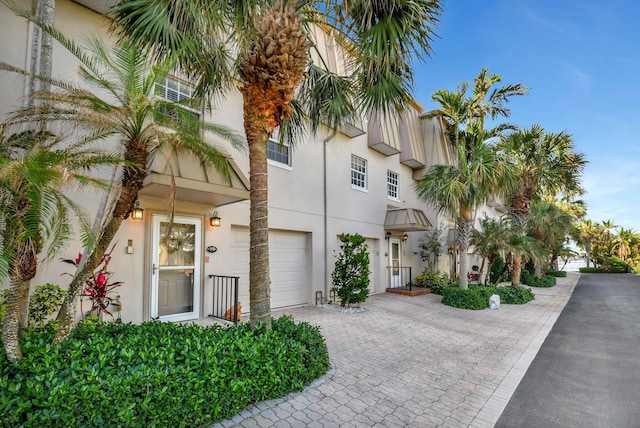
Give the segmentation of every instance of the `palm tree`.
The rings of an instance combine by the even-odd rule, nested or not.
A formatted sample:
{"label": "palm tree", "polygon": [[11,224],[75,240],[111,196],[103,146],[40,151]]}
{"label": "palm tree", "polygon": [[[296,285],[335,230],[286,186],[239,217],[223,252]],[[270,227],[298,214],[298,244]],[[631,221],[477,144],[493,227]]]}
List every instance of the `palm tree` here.
{"label": "palm tree", "polygon": [[527,94],[527,88],[520,84],[509,85],[491,90],[493,85],[501,81],[501,75],[487,74],[487,69],[482,69],[474,81],[473,95],[467,96],[468,83],[460,84],[455,92],[444,90],[436,91],[431,98],[441,105],[435,112],[442,117],[449,127],[449,132],[457,157],[453,165],[437,165],[430,168],[426,176],[416,185],[417,193],[424,201],[434,204],[439,211],[448,213],[456,218],[460,252],[459,274],[460,288],[467,289],[467,282],[468,248],[473,216],[478,206],[488,199],[509,192],[508,187],[514,179],[511,175],[508,161],[501,155],[495,153],[485,142],[498,137],[512,126],[505,124],[498,125],[488,130],[484,128],[485,118],[507,117],[511,112],[504,106],[511,96]]}
{"label": "palm tree", "polygon": [[[470,244],[474,246],[475,252],[483,258],[480,270],[481,274],[484,270],[485,261],[488,260],[487,272],[491,272],[492,267],[500,254],[501,251],[505,249],[505,242],[504,240],[507,235],[509,226],[508,222],[491,218],[485,217],[480,222],[481,229],[479,230],[474,228],[471,233]],[[488,274],[483,281],[486,285]]]}
{"label": "palm tree", "polygon": [[568,197],[583,193],[580,184],[580,177],[587,162],[583,154],[575,152],[573,140],[570,134],[565,132],[555,133],[548,133],[540,125],[534,125],[529,129],[516,131],[503,138],[498,148],[513,158],[518,172],[519,184],[517,191],[509,196],[509,212],[519,226],[524,226],[530,211],[532,201],[547,195],[554,197],[558,194],[562,194]]}
{"label": "palm tree", "polygon": [[[18,14],[34,22],[72,53],[82,63],[78,73],[87,88],[78,88],[73,84],[43,76],[35,76],[60,89],[53,91],[39,91],[34,94],[40,106],[24,108],[12,118],[15,123],[38,121],[75,127],[80,130],[89,129],[93,135],[103,137],[116,136],[119,140],[118,151],[124,164],[115,181],[119,182],[109,196],[110,201],[103,204],[106,208],[95,232],[97,237],[95,247],[86,249],[83,259],[70,284],[58,317],[58,329],[54,341],[58,342],[67,338],[75,321],[77,302],[85,281],[99,265],[116,233],[133,208],[146,176],[148,163],[155,156],[173,156],[185,152],[194,154],[204,165],[213,166],[225,176],[229,177],[228,159],[226,154],[202,138],[201,131],[214,133],[239,147],[243,144],[242,139],[229,129],[201,121],[184,112],[183,105],[199,106],[202,100],[194,99],[178,102],[170,102],[155,96],[155,84],[163,81],[172,63],[159,63],[152,66],[150,53],[123,40],[111,49],[96,38],[88,40],[85,47],[81,47],[54,28],[45,24],[25,11],[15,10]],[[0,69],[30,74],[6,64],[0,64]],[[167,115],[167,111],[177,112],[179,117],[175,119]]]}
{"label": "palm tree", "polygon": [[39,255],[43,254],[45,260],[51,260],[70,238],[72,214],[79,220],[82,230],[81,236],[89,244],[90,228],[85,213],[63,193],[62,188],[71,185],[102,184],[84,174],[92,167],[120,162],[118,157],[99,154],[94,146],[90,146],[91,139],[77,141],[71,144],[46,131],[24,131],[8,135],[7,128],[0,129],[0,141],[2,148],[0,155],[0,219],[1,229],[0,278],[9,278],[10,285],[5,317],[2,329],[2,338],[7,358],[11,361],[22,358],[22,352],[18,339],[27,324],[23,321],[28,303],[30,282],[37,272]]}
{"label": "palm tree", "polygon": [[[528,219],[528,234],[539,242],[540,247],[546,250],[545,256],[549,259],[553,259],[554,252],[558,251],[563,248],[568,235],[570,235],[573,224],[573,219],[571,215],[562,210],[555,204],[542,201],[537,201],[532,204],[530,213]],[[540,259],[536,259],[534,263],[535,276],[540,278],[542,264]]]}
{"label": "palm tree", "polygon": [[[361,114],[394,114],[408,104],[413,75],[410,63],[429,54],[433,28],[441,11],[440,0],[422,0],[395,2],[360,0],[353,1],[233,0],[166,0],[160,8],[156,0],[126,0],[112,10],[120,35],[130,38],[140,45],[152,48],[157,58],[176,57],[183,73],[198,83],[203,93],[219,94],[235,86],[241,92],[244,102],[244,127],[249,148],[251,198],[250,203],[250,322],[253,329],[260,323],[271,324],[268,234],[267,143],[275,128],[280,126],[286,138],[291,138],[296,124],[304,123],[315,133],[323,123],[335,132],[342,125],[351,124]],[[325,35],[347,53],[346,70],[339,74],[330,70],[330,63],[322,55],[325,40],[314,40],[314,25],[319,26]]]}
{"label": "palm tree", "polygon": [[621,260],[625,261],[630,254],[633,247],[634,241],[638,241],[638,234],[632,229],[625,229],[624,227],[620,227],[618,232],[614,239],[614,244],[612,248],[612,254],[616,254]]}
{"label": "palm tree", "polygon": [[505,250],[512,254],[513,260],[513,272],[511,278],[512,285],[518,285],[520,282],[522,261],[526,258],[532,258],[536,261],[543,257],[545,252],[540,246],[536,239],[526,235],[523,230],[511,221],[511,227],[509,228],[504,240],[505,244]]}
{"label": "palm tree", "polygon": [[[489,198],[506,193],[509,189],[508,184],[513,181],[510,165],[506,159],[494,151],[492,147],[485,143],[489,135],[483,133],[478,136],[465,133],[464,139],[474,138],[475,144],[458,144],[456,152],[457,156],[453,165],[435,165],[430,167],[426,175],[416,185],[417,196],[428,203],[433,204],[440,213],[451,213],[456,219],[460,257],[459,268],[460,289],[467,289],[468,251],[474,213],[477,208]],[[471,152],[466,148],[471,147]]]}
{"label": "palm tree", "polygon": [[576,242],[584,247],[586,256],[586,267],[590,267],[591,257],[592,243],[597,231],[596,228],[596,224],[592,220],[588,219],[584,219],[577,223],[576,226],[577,232],[575,236]]}

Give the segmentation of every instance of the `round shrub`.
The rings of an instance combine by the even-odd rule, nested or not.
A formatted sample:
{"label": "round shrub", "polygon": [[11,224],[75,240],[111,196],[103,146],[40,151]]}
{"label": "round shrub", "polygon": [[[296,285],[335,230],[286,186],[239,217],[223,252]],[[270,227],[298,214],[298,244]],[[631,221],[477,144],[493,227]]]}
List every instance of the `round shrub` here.
{"label": "round shrub", "polygon": [[415,285],[418,287],[428,287],[432,289],[432,293],[436,294],[441,295],[443,290],[451,285],[449,278],[447,274],[428,270],[424,270],[422,273],[415,278]]}
{"label": "round shrub", "polygon": [[502,304],[523,304],[528,302],[534,300],[535,296],[533,292],[529,289],[525,287],[517,285],[518,286],[510,286],[496,287],[494,292],[500,296],[500,300]]}
{"label": "round shrub", "polygon": [[537,277],[531,274],[526,271],[522,271],[521,282],[524,284],[535,287],[548,288],[552,287],[556,285],[556,277],[548,275],[542,275],[541,277]]}
{"label": "round shrub", "polygon": [[490,296],[494,293],[496,287],[486,286],[471,286],[466,290],[461,289],[458,287],[449,287],[443,290],[442,297],[442,303],[446,305],[458,308],[465,309],[479,310],[487,308]]}

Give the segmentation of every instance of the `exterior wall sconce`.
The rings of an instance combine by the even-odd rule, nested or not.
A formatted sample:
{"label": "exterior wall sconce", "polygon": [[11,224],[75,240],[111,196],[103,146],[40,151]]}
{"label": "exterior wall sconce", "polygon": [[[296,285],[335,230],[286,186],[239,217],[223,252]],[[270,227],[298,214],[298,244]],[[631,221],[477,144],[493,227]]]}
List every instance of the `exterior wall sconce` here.
{"label": "exterior wall sconce", "polygon": [[131,212],[131,216],[133,220],[142,220],[144,215],[144,211],[145,210],[140,207],[140,202],[136,200],[135,207]]}
{"label": "exterior wall sconce", "polygon": [[209,222],[212,227],[219,227],[221,224],[221,219],[218,215],[218,213],[219,212],[215,211],[212,214],[211,218],[210,216],[210,222]]}
{"label": "exterior wall sconce", "polygon": [[408,236],[406,233],[402,236],[402,241],[405,242],[407,241],[409,237]]}
{"label": "exterior wall sconce", "polygon": [[385,234],[385,235],[384,239],[387,240],[390,238],[391,234],[391,232],[387,231]]}

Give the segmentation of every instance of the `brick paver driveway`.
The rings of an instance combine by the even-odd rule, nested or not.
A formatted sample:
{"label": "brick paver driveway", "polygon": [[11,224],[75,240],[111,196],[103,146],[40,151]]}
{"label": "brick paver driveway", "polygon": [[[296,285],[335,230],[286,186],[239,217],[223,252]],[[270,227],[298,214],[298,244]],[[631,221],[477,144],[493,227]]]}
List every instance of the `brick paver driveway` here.
{"label": "brick paver driveway", "polygon": [[474,311],[451,308],[440,303],[441,296],[431,295],[409,297],[385,293],[371,296],[363,306],[369,310],[355,315],[332,312],[313,306],[308,306],[273,312],[276,317],[284,313],[320,326],[328,344],[332,367],[329,373],[299,393],[293,393],[280,399],[257,403],[229,420],[218,423],[215,427],[457,427],[493,427],[573,291],[579,275],[569,272],[569,277],[558,280],[558,285],[550,289],[533,289],[537,299],[525,305],[503,305],[497,310]]}

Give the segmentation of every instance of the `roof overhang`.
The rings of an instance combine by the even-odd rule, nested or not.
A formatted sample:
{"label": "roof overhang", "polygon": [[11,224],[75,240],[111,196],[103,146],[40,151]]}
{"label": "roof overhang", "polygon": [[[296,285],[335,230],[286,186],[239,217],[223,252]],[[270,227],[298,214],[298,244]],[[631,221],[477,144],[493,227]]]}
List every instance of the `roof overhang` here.
{"label": "roof overhang", "polygon": [[204,204],[217,207],[249,199],[250,194],[248,181],[233,161],[229,159],[230,181],[212,168],[195,168],[190,171],[199,170],[200,174],[184,174],[176,173],[172,176],[164,171],[152,170],[145,180],[143,189],[139,193],[140,195],[167,198],[171,193],[171,189],[175,185],[176,200]]}
{"label": "roof overhang", "polygon": [[432,225],[423,211],[419,209],[411,208],[402,208],[398,209],[391,209],[387,210],[385,218],[384,227],[385,230],[410,231],[424,231],[431,230],[433,226]]}

